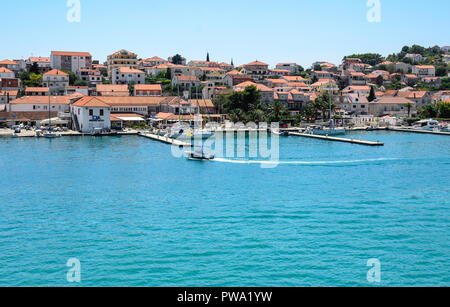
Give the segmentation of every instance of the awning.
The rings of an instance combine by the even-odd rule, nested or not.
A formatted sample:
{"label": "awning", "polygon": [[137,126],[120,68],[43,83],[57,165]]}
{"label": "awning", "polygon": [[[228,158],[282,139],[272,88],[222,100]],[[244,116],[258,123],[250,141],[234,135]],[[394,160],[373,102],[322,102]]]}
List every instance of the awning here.
{"label": "awning", "polygon": [[138,121],[146,121],[143,118],[139,117],[115,117],[123,121],[135,122]]}
{"label": "awning", "polygon": [[[51,120],[51,124],[54,125],[66,125],[70,122],[67,120],[63,120],[59,118],[52,118]],[[41,124],[46,125],[50,123],[49,119],[45,119],[41,121]]]}

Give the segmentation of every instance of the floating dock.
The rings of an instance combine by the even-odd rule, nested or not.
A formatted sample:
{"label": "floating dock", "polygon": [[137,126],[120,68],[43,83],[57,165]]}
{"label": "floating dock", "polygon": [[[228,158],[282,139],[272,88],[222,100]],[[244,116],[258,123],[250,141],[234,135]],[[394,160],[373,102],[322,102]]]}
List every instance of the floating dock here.
{"label": "floating dock", "polygon": [[330,141],[342,142],[361,145],[370,146],[384,146],[384,143],[380,142],[367,141],[354,139],[346,138],[332,137],[328,136],[314,135],[302,133],[297,133],[291,132],[290,135],[303,137],[312,138]]}
{"label": "floating dock", "polygon": [[167,137],[161,136],[155,134],[147,133],[139,133],[140,136],[145,137],[150,139],[168,144],[177,146],[182,147],[192,147],[192,144],[190,143],[181,141]]}
{"label": "floating dock", "polygon": [[434,131],[422,130],[414,129],[400,128],[396,128],[392,127],[388,129],[391,131],[405,132],[414,133],[428,134],[441,135],[445,135],[450,136],[450,132]]}

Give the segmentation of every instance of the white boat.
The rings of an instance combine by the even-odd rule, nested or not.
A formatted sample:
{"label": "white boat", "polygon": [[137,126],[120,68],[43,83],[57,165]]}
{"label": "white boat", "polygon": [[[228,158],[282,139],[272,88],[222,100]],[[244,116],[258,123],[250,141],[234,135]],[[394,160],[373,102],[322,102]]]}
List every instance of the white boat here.
{"label": "white boat", "polygon": [[43,137],[51,139],[56,138],[58,138],[62,136],[61,134],[51,131],[45,131],[42,135]]}
{"label": "white boat", "polygon": [[180,135],[176,138],[179,139],[207,139],[214,136],[216,134],[215,133],[208,130],[200,130],[200,129],[192,131],[190,128],[189,130],[185,131]]}
{"label": "white boat", "polygon": [[438,121],[431,119],[427,120],[423,120],[418,122],[414,128],[427,131],[440,131],[440,124]]}
{"label": "white boat", "polygon": [[346,130],[343,128],[324,128],[322,129],[313,129],[313,130],[312,134],[317,135],[327,136],[340,135],[344,135],[346,134]]}
{"label": "white boat", "polygon": [[215,156],[211,154],[208,154],[204,152],[202,147],[197,147],[199,148],[195,148],[195,150],[191,151],[186,151],[185,154],[186,158],[190,160],[199,161],[207,161],[214,160]]}
{"label": "white boat", "polygon": [[341,135],[345,135],[346,133],[346,129],[344,128],[336,128],[332,123],[331,127],[308,127],[306,131],[307,134],[315,135],[328,136]]}

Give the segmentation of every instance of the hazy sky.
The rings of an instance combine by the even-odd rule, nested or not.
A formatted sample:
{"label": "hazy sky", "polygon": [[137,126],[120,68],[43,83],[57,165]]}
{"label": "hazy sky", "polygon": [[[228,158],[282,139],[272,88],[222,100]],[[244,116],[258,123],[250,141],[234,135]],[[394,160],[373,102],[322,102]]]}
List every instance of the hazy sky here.
{"label": "hazy sky", "polygon": [[212,60],[230,62],[232,57],[237,65],[259,60],[274,65],[279,62],[295,62],[308,67],[315,61],[328,61],[339,64],[344,55],[363,52],[376,52],[386,55],[398,51],[405,45],[419,44],[424,46],[441,45],[450,45],[450,0],[381,0],[381,23],[369,23],[366,17],[368,11],[367,0],[286,0],[282,1],[264,0],[231,0],[227,1],[185,0],[158,1],[152,0],[81,0],[81,23],[71,23],[67,21],[67,0],[17,0],[1,2],[3,29],[0,46],[0,59],[26,58],[30,56],[49,56],[51,50],[70,51],[87,51],[103,63],[107,55],[124,48],[136,53],[141,59],[157,55],[164,58],[179,53],[189,59],[204,60],[208,50]]}

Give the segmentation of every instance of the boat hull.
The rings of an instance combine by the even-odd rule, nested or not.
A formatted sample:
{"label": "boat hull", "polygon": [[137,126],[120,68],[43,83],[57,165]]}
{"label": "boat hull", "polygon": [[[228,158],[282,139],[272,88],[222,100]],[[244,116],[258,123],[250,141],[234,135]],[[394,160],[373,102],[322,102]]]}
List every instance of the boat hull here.
{"label": "boat hull", "polygon": [[327,129],[323,130],[313,130],[312,134],[315,135],[327,136],[340,135],[344,135],[346,134],[346,130],[344,129]]}

